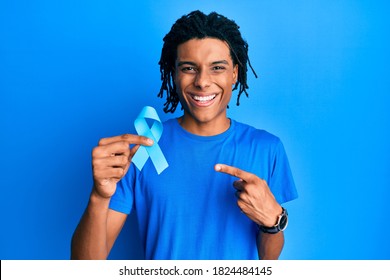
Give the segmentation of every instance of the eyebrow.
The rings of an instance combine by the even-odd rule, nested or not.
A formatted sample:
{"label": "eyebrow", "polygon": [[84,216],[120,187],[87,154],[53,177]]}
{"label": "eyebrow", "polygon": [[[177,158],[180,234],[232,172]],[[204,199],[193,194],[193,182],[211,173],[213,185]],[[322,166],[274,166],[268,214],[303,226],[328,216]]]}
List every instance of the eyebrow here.
{"label": "eyebrow", "polygon": [[[196,63],[189,61],[179,61],[177,64],[177,66],[188,65],[196,66]],[[229,65],[228,61],[226,60],[217,60],[219,61],[215,61],[210,64],[213,65],[222,64]]]}

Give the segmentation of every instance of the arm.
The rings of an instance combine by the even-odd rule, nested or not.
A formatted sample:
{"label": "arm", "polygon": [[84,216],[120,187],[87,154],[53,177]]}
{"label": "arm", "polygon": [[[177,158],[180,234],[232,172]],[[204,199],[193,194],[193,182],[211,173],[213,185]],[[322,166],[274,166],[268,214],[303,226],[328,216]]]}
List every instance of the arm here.
{"label": "arm", "polygon": [[[153,143],[145,137],[133,135],[123,135],[110,138],[106,138],[99,141],[98,147],[94,148],[92,154],[92,159],[94,186],[92,190],[87,208],[78,225],[73,236],[71,244],[71,259],[106,259],[113,245],[125,222],[127,215],[109,209],[109,202],[116,190],[116,184],[127,172],[133,156],[137,150],[140,144],[149,146]],[[136,144],[135,146],[130,149],[130,144]]]}
{"label": "arm", "polygon": [[125,222],[128,215],[108,209],[109,200],[101,198],[93,192],[92,192],[88,206],[77,228],[76,229],[72,239],[72,250],[71,259],[106,259],[113,245]]}
{"label": "arm", "polygon": [[261,231],[260,230],[258,237],[257,243],[258,245],[258,249],[259,259],[266,260],[277,260],[279,257],[283,248],[284,242],[284,236],[283,232],[281,232],[274,234],[265,233]]}
{"label": "arm", "polygon": [[[242,212],[248,216],[254,222],[259,225],[267,227],[272,227],[275,225],[282,210],[269,188],[266,181],[259,178],[253,174],[228,165],[218,164],[214,167],[216,171],[225,173],[241,179],[234,182],[233,185],[237,190],[236,194],[237,198],[237,203]],[[275,234],[264,233],[260,229],[257,241],[258,254],[260,259],[278,259],[284,244],[284,236],[282,231]]]}

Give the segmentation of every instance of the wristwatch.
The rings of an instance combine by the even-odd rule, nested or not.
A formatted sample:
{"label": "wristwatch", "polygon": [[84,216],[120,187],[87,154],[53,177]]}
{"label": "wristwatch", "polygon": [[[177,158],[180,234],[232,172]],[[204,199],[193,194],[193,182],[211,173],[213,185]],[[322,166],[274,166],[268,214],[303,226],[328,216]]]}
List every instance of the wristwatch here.
{"label": "wristwatch", "polygon": [[275,226],[271,227],[267,227],[260,225],[259,227],[264,233],[275,234],[281,231],[284,231],[286,228],[288,224],[288,213],[286,209],[282,207],[282,212],[280,216],[279,214],[278,220]]}

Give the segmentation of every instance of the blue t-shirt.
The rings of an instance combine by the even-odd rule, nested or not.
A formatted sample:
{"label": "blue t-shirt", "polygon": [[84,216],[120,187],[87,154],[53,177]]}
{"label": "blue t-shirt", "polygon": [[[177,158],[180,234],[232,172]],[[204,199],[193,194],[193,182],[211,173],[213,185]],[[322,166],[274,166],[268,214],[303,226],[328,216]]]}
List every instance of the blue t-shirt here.
{"label": "blue t-shirt", "polygon": [[238,178],[214,171],[214,164],[219,163],[227,164],[255,174],[267,182],[277,201],[281,204],[297,197],[297,193],[283,146],[279,138],[265,131],[231,120],[230,128],[223,133],[215,136],[200,136],[189,133],[180,126],[177,119],[171,119],[162,124],[164,129],[159,144],[170,166],[158,175],[150,157],[140,172],[132,163],[127,174],[117,185],[117,190],[111,200],[110,208],[128,214],[134,207],[138,218],[146,259],[258,259],[256,240],[258,233],[257,225],[238,209],[233,182]]}

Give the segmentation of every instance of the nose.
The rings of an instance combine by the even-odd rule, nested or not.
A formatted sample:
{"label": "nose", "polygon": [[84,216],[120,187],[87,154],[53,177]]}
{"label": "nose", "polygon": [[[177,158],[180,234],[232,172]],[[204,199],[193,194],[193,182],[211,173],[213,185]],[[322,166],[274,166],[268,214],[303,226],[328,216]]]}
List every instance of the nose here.
{"label": "nose", "polygon": [[196,76],[195,78],[195,82],[194,83],[196,87],[201,88],[205,88],[210,86],[211,82],[210,75],[205,71],[199,71]]}

